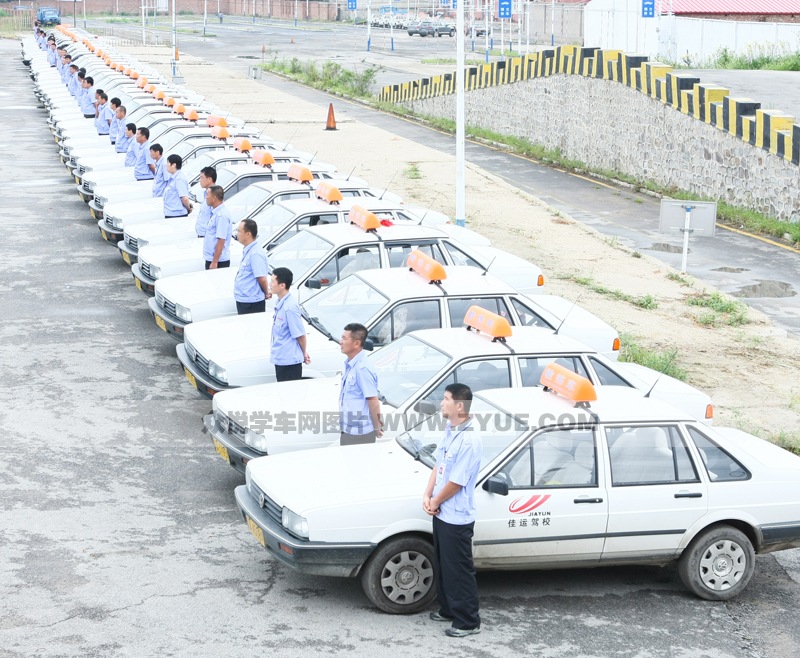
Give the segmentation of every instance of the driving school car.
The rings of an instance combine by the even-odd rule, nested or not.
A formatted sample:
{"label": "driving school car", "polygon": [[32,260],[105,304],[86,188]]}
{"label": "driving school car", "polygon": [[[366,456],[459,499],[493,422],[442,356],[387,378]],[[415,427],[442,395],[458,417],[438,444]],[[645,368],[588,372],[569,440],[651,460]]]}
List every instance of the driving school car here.
{"label": "driving school car", "polygon": [[[334,166],[326,163],[317,163],[313,165],[300,165],[296,163],[275,163],[267,152],[263,157],[250,163],[239,162],[231,164],[218,170],[216,185],[223,187],[226,200],[231,201],[236,194],[251,185],[260,182],[286,180],[300,180],[300,172],[310,171],[313,178],[333,179],[337,171]],[[116,244],[124,238],[124,229],[136,223],[164,220],[163,209],[163,199],[150,199],[126,208],[124,203],[121,212],[110,204],[105,208],[104,218],[97,222],[101,235],[106,241]],[[203,200],[203,191],[198,181],[190,190],[190,197],[195,206],[195,213],[199,212],[199,205]],[[366,185],[366,181],[356,179],[360,183]]]}
{"label": "driving school car", "polygon": [[[580,341],[613,359],[618,356],[619,338],[614,329],[592,314],[560,297],[541,294],[526,296],[504,282],[478,268],[463,266],[444,266],[418,251],[413,251],[408,262],[413,271],[395,268],[357,272],[319,292],[301,305],[306,323],[307,351],[313,361],[302,369],[304,376],[312,378],[332,376],[343,368],[339,340],[343,326],[354,321],[367,326],[369,342],[375,347],[381,347],[412,331],[423,329],[461,327],[468,307],[477,305],[505,317],[512,326],[539,326]],[[270,344],[272,312],[265,312],[189,324],[185,329],[184,345],[177,345],[177,353],[189,382],[206,398],[229,388],[274,382],[274,368],[269,362],[269,351],[263,347]]]}
{"label": "driving school car", "polygon": [[[463,319],[467,329],[446,329],[424,330],[405,335],[379,351],[366,356],[376,372],[385,434],[391,436],[417,424],[422,416],[436,413],[447,385],[457,383],[469,385],[473,393],[492,388],[538,387],[542,372],[554,362],[582,376],[598,387],[621,387],[637,389],[641,394],[670,403],[694,416],[710,422],[713,412],[710,398],[700,391],[673,378],[635,364],[613,362],[578,342],[536,327],[511,327],[506,320],[473,305]],[[212,412],[204,417],[204,428],[211,436],[216,450],[225,461],[242,473],[249,461],[260,456],[327,446],[339,438],[338,426],[321,421],[337,417],[341,377],[334,377],[250,386],[220,393],[213,398]],[[289,420],[294,427],[286,432]]]}
{"label": "driving school car", "polygon": [[[301,180],[273,181],[253,184],[234,196],[227,204],[234,226],[243,219],[250,217],[276,202],[314,198],[325,198],[328,188],[335,187],[343,197],[366,197],[379,198],[402,204],[402,198],[386,191],[363,186],[357,182],[346,180],[333,179],[324,181],[314,178],[307,169],[302,172]],[[131,265],[138,257],[138,249],[147,245],[159,245],[172,244],[196,237],[195,217],[189,218],[178,218],[171,222],[155,221],[135,224],[124,230],[124,239],[117,244],[125,261]]]}
{"label": "driving school car", "polygon": [[[443,264],[451,265],[466,260],[503,278],[503,273],[513,274],[514,281],[530,288],[524,292],[534,292],[544,280],[540,268],[518,257],[492,249],[488,240],[470,229],[453,225],[432,226],[420,225],[399,225],[383,226],[376,215],[359,206],[353,206],[347,216],[351,223],[309,227],[305,228],[269,252],[269,268],[288,267],[293,273],[292,289],[299,302],[354,272],[368,269],[405,266],[408,254],[414,249],[421,249]],[[155,297],[149,300],[149,306],[159,326],[178,339],[182,339],[186,324],[238,314],[232,291],[237,272],[234,267],[221,270],[210,270],[169,277],[156,282]]]}
{"label": "driving school car", "polygon": [[[427,218],[415,215],[412,208],[379,199],[349,197],[344,199],[338,189],[331,187],[324,193],[326,199],[285,201],[276,203],[250,216],[257,222],[259,235],[257,241],[262,249],[270,250],[297,232],[302,226],[329,223],[341,223],[347,221],[352,207],[358,205],[383,218],[397,223],[418,224],[427,221],[434,223],[446,222],[448,218],[440,213],[430,213]],[[202,241],[191,239],[185,242],[159,246],[143,247],[140,251],[139,263],[131,268],[137,287],[148,296],[154,295],[156,280],[184,273],[204,270],[205,262],[202,252]],[[235,239],[230,246],[231,267],[238,266],[244,249]]]}
{"label": "driving school car", "polygon": [[[543,389],[497,389],[477,394],[472,403],[473,423],[482,439],[482,460],[475,491],[474,562],[477,570],[514,570],[638,564],[662,565],[677,562],[680,579],[694,595],[710,600],[729,600],[743,591],[753,574],[755,554],[800,546],[800,457],[736,429],[708,427],[671,406],[631,390],[610,388],[595,391],[588,381],[554,365],[542,375]],[[368,600],[388,613],[416,613],[432,604],[436,592],[430,517],[422,510],[421,497],[435,463],[433,452],[443,435],[443,423],[428,420],[393,441],[346,447],[333,447],[259,458],[247,463],[246,484],[235,488],[235,499],[250,532],[276,561],[305,574],[359,578]]]}

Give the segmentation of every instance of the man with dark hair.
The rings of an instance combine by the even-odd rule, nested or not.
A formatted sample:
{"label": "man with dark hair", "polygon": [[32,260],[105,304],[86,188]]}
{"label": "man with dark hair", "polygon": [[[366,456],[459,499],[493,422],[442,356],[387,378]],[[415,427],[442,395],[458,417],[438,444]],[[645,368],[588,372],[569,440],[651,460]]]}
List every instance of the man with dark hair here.
{"label": "man with dark hair", "polygon": [[168,177],[163,192],[163,205],[165,218],[186,217],[193,209],[189,196],[189,186],[188,181],[182,169],[182,157],[177,154],[170,154],[167,158],[167,164],[164,170],[164,175]]}
{"label": "man with dark hair", "polygon": [[197,217],[195,225],[195,229],[197,237],[201,238],[205,236],[206,228],[211,212],[211,208],[207,202],[207,196],[208,188],[216,183],[217,176],[216,169],[210,165],[200,170],[199,183],[204,195]]}
{"label": "man with dark hair", "polygon": [[118,152],[123,152],[122,150],[124,147],[126,155],[124,163],[124,167],[134,167],[138,153],[139,145],[135,138],[137,129],[135,123],[126,123],[123,138],[118,140],[115,149]]}
{"label": "man with dark hair", "polygon": [[97,111],[97,116],[95,120],[95,126],[99,135],[104,136],[109,134],[111,123],[114,117],[109,104],[107,94],[101,90],[96,95],[98,100]]}
{"label": "man with dark hair", "polygon": [[78,75],[79,69],[78,64],[71,63],[69,67],[69,71],[66,77],[66,83],[68,91],[73,97],[77,97],[79,89]]}
{"label": "man with dark hair", "polygon": [[[81,89],[78,96],[79,105],[84,118],[93,119],[96,117],[96,112],[94,94],[92,90],[94,81],[90,75],[83,78],[81,85]],[[79,73],[79,80],[80,78],[80,71]]]}
{"label": "man with dark hair", "polygon": [[140,127],[137,131],[136,136],[136,141],[138,145],[138,149],[134,166],[134,175],[137,181],[150,180],[154,179],[155,169],[155,163],[150,155],[149,140],[150,133],[148,128],[144,127]]}
{"label": "man with dark hair", "polygon": [[152,191],[152,198],[164,197],[164,192],[170,176],[165,165],[165,161],[163,157],[163,147],[157,143],[150,145],[150,155],[155,164],[155,168]]}
{"label": "man with dark hair", "polygon": [[117,114],[118,110],[121,105],[121,101],[118,97],[114,97],[109,100],[109,105],[111,114],[109,128],[109,137],[111,145],[114,146],[120,133],[120,124],[117,118]]}
{"label": "man with dark hair", "polygon": [[367,328],[358,323],[351,323],[345,326],[341,339],[341,352],[347,356],[342,375],[339,400],[341,433],[340,444],[344,446],[365,443],[373,443],[383,435],[383,424],[380,412],[380,402],[378,397],[377,374],[362,351],[367,337]]}
{"label": "man with dark hair", "polygon": [[[237,234],[237,240],[244,247],[241,261],[236,276],[234,284],[234,297],[239,315],[260,312],[264,312],[266,299],[270,297],[268,275],[269,273],[266,252],[256,241],[258,228],[256,222],[251,219],[245,219],[239,222]],[[285,289],[287,293],[291,282],[291,276]]]}
{"label": "man with dark hair", "polygon": [[475,517],[474,493],[482,456],[482,440],[469,413],[473,394],[465,384],[451,384],[446,387],[441,404],[442,416],[447,419],[444,436],[434,453],[436,462],[423,495],[423,510],[432,517],[433,528],[434,564],[439,610],[430,614],[431,620],[451,622],[451,627],[444,631],[450,637],[462,637],[480,632],[479,601],[472,552],[472,541]]}
{"label": "man with dark hair", "polygon": [[[116,111],[113,123],[116,127],[117,131],[114,144],[115,152],[127,154],[129,145],[133,140],[136,129],[135,124],[127,124],[126,119],[127,111],[124,105],[120,105]],[[128,125],[132,126],[132,130],[128,133]],[[133,166],[128,164],[126,155],[125,166]]]}
{"label": "man with dark hair", "polygon": [[306,333],[299,304],[293,295],[289,292],[293,279],[293,274],[288,268],[280,267],[272,271],[270,289],[278,299],[274,311],[271,339],[270,361],[274,365],[277,382],[298,380],[302,378],[302,365],[312,362],[307,352]]}
{"label": "man with dark hair", "polygon": [[213,185],[208,188],[207,192],[206,201],[211,208],[211,213],[206,227],[206,231],[204,236],[203,251],[206,263],[205,268],[210,269],[230,267],[230,241],[232,233],[232,221],[230,213],[224,205],[224,190],[221,186]]}

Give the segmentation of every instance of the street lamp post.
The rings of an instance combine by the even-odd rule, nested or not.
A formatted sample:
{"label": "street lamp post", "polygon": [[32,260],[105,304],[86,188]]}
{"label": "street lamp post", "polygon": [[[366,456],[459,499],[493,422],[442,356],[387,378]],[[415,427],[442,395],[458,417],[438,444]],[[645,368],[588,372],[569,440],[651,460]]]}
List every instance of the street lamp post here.
{"label": "street lamp post", "polygon": [[466,220],[465,177],[465,36],[464,32],[465,24],[464,0],[454,0],[457,4],[457,22],[456,26],[457,36],[456,103],[456,196],[455,223],[459,226],[465,226]]}

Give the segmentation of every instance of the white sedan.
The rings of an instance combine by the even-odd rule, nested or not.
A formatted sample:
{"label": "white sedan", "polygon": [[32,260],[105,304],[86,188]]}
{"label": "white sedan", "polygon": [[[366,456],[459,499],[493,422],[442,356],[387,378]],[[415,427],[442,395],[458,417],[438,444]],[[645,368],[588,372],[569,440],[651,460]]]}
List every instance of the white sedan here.
{"label": "white sedan", "polygon": [[[800,546],[800,457],[737,429],[711,428],[659,400],[643,399],[638,391],[615,389],[601,391],[586,410],[541,389],[497,389],[476,395],[471,409],[482,436],[483,456],[475,492],[477,515],[474,529],[473,552],[476,569],[535,569],[677,562],[680,579],[696,596],[710,600],[728,600],[744,591],[753,573],[756,554]],[[388,613],[416,613],[431,605],[435,597],[431,519],[422,511],[422,494],[434,463],[432,453],[443,434],[440,416],[390,441],[262,457],[247,464],[246,484],[235,488],[236,502],[252,534],[274,559],[296,571],[323,576],[358,577],[371,604]]]}
{"label": "white sedan", "polygon": [[[378,374],[378,385],[386,434],[390,436],[417,424],[421,415],[436,413],[447,385],[455,383],[467,384],[475,392],[492,388],[538,386],[542,372],[554,362],[590,380],[594,386],[632,388],[645,395],[673,404],[694,417],[710,423],[714,409],[708,395],[676,379],[636,364],[613,362],[580,343],[539,328],[514,326],[512,335],[502,342],[494,341],[492,335],[457,329],[422,330],[403,336],[378,352],[366,355]],[[337,417],[341,379],[338,375],[332,377],[250,386],[220,393],[213,398],[212,412],[204,418],[204,427],[210,434],[219,455],[242,473],[248,461],[263,455],[322,447],[338,440],[338,428],[332,423],[303,423],[309,414],[318,419]],[[468,313],[464,324],[479,324],[475,318],[493,318],[495,326],[503,324],[502,319],[474,306]],[[291,421],[296,431],[284,432],[277,416]]]}

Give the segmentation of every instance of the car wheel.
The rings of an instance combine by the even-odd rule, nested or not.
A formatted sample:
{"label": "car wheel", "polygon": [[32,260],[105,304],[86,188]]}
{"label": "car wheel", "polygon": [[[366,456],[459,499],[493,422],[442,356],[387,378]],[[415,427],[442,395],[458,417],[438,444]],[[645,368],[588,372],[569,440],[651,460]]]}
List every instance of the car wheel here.
{"label": "car wheel", "polygon": [[723,525],[709,528],[696,537],[682,554],[679,564],[679,575],[684,585],[698,597],[708,600],[728,600],[738,595],[747,585],[754,571],[755,553],[752,544],[745,534],[730,526]]}
{"label": "car wheel", "polygon": [[382,611],[393,614],[411,614],[416,613],[428,607],[435,597],[436,592],[433,567],[433,547],[430,542],[418,537],[401,537],[387,541],[377,549],[370,558],[361,573],[362,588],[371,602]]}
{"label": "car wheel", "polygon": [[454,37],[454,30],[450,30],[449,35],[450,37]]}

